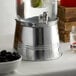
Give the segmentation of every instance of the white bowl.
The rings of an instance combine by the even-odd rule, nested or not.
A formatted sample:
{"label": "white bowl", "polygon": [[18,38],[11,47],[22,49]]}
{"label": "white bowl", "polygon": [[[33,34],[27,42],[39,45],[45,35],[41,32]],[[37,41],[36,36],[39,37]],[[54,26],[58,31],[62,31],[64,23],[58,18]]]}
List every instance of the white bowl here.
{"label": "white bowl", "polygon": [[18,59],[13,61],[5,62],[0,63],[0,73],[8,73],[14,71],[17,67],[22,59],[22,57],[21,57]]}

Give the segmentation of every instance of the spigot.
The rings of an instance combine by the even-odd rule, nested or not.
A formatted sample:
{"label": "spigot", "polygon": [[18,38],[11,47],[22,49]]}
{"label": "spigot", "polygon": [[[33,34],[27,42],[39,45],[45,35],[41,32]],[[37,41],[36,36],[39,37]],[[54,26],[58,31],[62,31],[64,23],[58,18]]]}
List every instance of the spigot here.
{"label": "spigot", "polygon": [[47,24],[48,22],[48,17],[47,12],[43,12],[43,14],[40,14],[39,19],[39,23],[42,23]]}
{"label": "spigot", "polygon": [[47,12],[43,12],[43,23],[47,24],[48,22],[48,17]]}

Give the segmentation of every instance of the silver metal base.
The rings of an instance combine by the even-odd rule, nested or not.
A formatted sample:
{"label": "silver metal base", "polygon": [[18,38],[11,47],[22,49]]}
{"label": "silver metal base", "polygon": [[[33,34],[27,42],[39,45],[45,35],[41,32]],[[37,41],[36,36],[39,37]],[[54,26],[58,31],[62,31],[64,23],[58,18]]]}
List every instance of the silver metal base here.
{"label": "silver metal base", "polygon": [[47,25],[46,23],[39,23],[38,21],[38,17],[35,17],[28,19],[22,22],[17,20],[15,20],[21,24],[19,25],[18,25],[20,29],[21,30],[17,32],[18,34],[18,39],[17,37],[18,44],[18,48],[17,48],[19,53],[22,55],[24,61],[25,60],[30,60],[34,61],[41,60],[39,61],[44,60],[56,59],[58,58],[62,55],[61,54],[59,50],[59,38],[57,24],[57,19],[53,20],[48,20],[48,21]]}
{"label": "silver metal base", "polygon": [[[23,60],[30,61],[40,61],[53,60],[59,58],[62,54],[63,53],[59,52],[59,47],[58,49],[53,51],[50,47],[50,46],[37,47],[36,49],[36,47],[26,46],[20,45],[19,49],[18,47],[18,51],[22,56]],[[58,50],[58,51],[57,52],[57,50]]]}

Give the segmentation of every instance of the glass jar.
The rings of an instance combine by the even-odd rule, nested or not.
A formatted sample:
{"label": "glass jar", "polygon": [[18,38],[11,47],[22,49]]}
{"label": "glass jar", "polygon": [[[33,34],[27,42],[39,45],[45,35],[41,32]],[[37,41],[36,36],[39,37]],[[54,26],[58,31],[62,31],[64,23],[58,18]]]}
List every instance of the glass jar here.
{"label": "glass jar", "polygon": [[57,0],[18,0],[16,1],[17,5],[17,17],[20,18],[24,19],[36,16],[38,16],[44,12],[47,12],[49,17],[51,18],[55,17],[53,18],[57,18]]}

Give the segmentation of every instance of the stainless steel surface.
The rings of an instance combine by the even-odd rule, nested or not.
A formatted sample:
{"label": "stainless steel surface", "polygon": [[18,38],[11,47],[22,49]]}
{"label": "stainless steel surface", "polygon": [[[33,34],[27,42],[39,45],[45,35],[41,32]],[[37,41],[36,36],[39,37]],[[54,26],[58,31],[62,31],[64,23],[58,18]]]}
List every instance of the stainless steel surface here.
{"label": "stainless steel surface", "polygon": [[61,54],[59,50],[59,39],[57,25],[57,19],[53,20],[48,20],[48,23],[47,24],[43,23],[39,23],[38,20],[40,18],[36,17],[33,17],[28,19],[24,22],[23,20],[23,22],[17,19],[16,21],[20,23],[20,25],[19,25],[21,28],[19,35],[20,35],[20,39],[18,41],[18,48],[17,48],[19,53],[23,56],[23,60],[45,60],[56,59],[61,56]]}
{"label": "stainless steel surface", "polygon": [[[41,0],[41,5],[39,6],[34,7],[32,6],[32,1],[33,1],[33,4],[37,5],[35,3],[35,1],[34,0],[16,0],[17,6],[16,9],[17,9],[17,16],[18,18],[26,19],[26,18],[30,18],[35,16],[39,16],[40,14],[44,12],[48,12],[48,15],[50,18],[53,18],[53,17],[56,18],[57,17],[57,0]],[[38,0],[37,0],[38,1]],[[40,1],[40,0],[39,0]]]}
{"label": "stainless steel surface", "polygon": [[39,18],[39,23],[43,23],[47,24],[48,22],[48,16],[47,12],[42,12],[44,13],[40,15]]}

